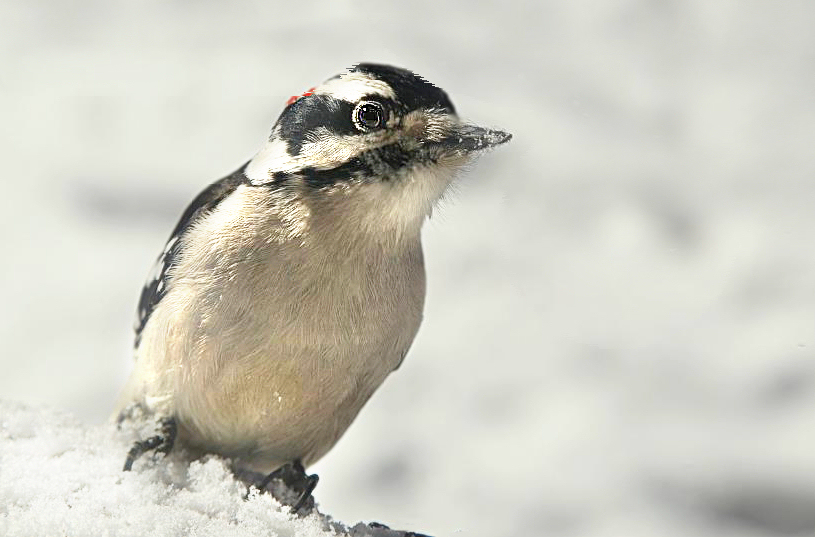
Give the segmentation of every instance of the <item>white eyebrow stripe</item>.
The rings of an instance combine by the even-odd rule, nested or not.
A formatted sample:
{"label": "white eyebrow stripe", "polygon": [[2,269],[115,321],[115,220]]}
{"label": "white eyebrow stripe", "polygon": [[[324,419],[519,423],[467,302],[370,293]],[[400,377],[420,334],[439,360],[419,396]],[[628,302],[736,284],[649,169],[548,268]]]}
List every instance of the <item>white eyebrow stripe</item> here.
{"label": "white eyebrow stripe", "polygon": [[396,95],[392,88],[386,83],[363,73],[354,72],[341,75],[337,78],[333,78],[327,81],[323,84],[315,89],[314,93],[320,95],[329,95],[335,98],[351,102],[357,102],[364,96],[374,94],[390,99],[396,99]]}

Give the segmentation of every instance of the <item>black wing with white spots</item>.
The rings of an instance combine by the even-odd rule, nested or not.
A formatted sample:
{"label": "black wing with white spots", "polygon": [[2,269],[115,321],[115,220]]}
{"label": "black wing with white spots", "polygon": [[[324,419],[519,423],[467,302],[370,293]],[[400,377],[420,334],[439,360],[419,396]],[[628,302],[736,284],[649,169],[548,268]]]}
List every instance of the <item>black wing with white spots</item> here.
{"label": "black wing with white spots", "polygon": [[167,242],[163,252],[158,258],[150,275],[142,290],[139,302],[135,327],[135,347],[138,348],[143,330],[153,311],[166,293],[169,282],[169,271],[175,263],[180,250],[180,239],[191,226],[215,207],[241,184],[248,184],[248,180],[244,173],[247,163],[235,172],[210,185],[196,197],[186,209]]}

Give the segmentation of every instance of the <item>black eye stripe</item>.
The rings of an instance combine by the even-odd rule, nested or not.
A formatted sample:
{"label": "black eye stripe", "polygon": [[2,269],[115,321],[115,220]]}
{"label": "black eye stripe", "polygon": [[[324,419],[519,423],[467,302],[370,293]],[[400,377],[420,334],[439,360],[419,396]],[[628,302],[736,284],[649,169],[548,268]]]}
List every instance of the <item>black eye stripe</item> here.
{"label": "black eye stripe", "polygon": [[328,95],[310,95],[302,97],[287,107],[281,115],[277,123],[280,128],[279,137],[287,143],[287,153],[294,156],[299,154],[310,133],[320,128],[324,128],[337,135],[357,135],[361,133],[369,132],[373,129],[360,129],[355,120],[356,108],[360,102],[375,102],[382,106],[384,112],[381,124],[378,128],[383,127],[389,118],[396,113],[402,113],[405,109],[395,101],[377,94],[369,94],[354,102],[338,99]]}
{"label": "black eye stripe", "polygon": [[280,128],[280,138],[286,141],[288,153],[293,156],[299,154],[308,134],[320,128],[324,128],[339,135],[354,134],[358,132],[351,118],[355,104],[324,95],[310,95],[299,99],[285,109],[278,120]]}

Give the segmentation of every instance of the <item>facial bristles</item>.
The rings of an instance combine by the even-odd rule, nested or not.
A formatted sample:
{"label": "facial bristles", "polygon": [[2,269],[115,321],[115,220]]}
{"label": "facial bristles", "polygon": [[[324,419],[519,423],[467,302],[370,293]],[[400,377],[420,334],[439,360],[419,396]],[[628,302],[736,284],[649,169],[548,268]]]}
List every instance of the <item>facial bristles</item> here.
{"label": "facial bristles", "polygon": [[431,109],[412,112],[405,119],[405,124],[414,129],[421,128],[421,131],[413,133],[417,138],[421,138],[425,142],[440,142],[451,133],[452,129],[458,122],[457,118],[450,115],[447,111],[440,109]]}

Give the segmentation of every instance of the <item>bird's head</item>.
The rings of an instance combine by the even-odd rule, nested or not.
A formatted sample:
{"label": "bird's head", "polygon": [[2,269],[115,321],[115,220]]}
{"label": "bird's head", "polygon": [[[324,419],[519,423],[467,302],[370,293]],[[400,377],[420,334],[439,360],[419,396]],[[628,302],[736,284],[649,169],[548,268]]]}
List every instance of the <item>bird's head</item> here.
{"label": "bird's head", "polygon": [[402,229],[421,223],[449,185],[456,171],[477,152],[506,142],[511,138],[510,134],[465,123],[460,120],[451,101],[444,91],[410,71],[392,66],[362,63],[290,100],[276,123],[268,140],[244,171],[252,184],[298,190],[313,199],[323,201],[325,207],[339,209],[348,214],[364,212],[369,220]]}

